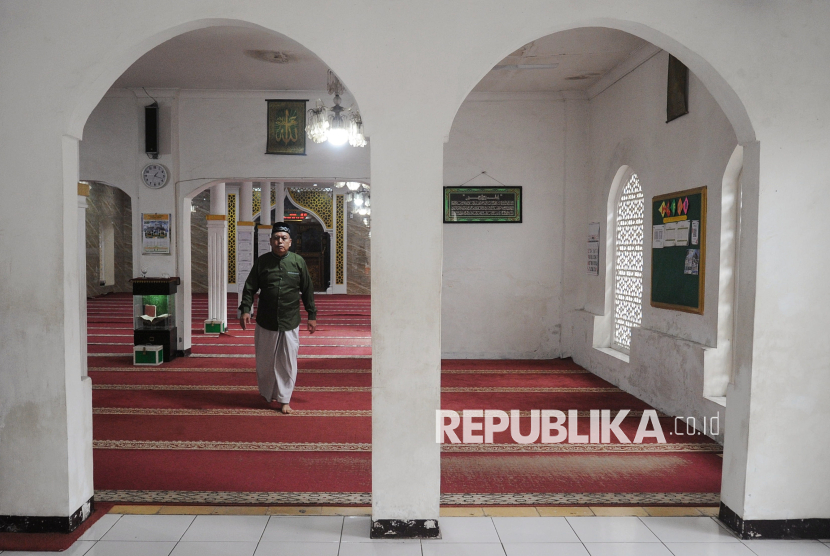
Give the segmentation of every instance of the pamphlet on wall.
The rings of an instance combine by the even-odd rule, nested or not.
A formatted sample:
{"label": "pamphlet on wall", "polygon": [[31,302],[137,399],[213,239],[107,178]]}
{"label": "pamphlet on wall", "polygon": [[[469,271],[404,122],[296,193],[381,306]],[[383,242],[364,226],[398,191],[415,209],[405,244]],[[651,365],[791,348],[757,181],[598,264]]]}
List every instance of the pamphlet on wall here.
{"label": "pamphlet on wall", "polygon": [[664,241],[665,225],[653,225],[652,249],[660,249],[664,247]]}
{"label": "pamphlet on wall", "polygon": [[681,221],[677,223],[675,243],[676,246],[684,246],[688,245],[689,238],[690,222],[688,221]]}
{"label": "pamphlet on wall", "polygon": [[688,249],[685,261],[684,274],[691,275],[699,275],[699,271],[700,249]]}
{"label": "pamphlet on wall", "polygon": [[170,226],[171,214],[158,214],[144,213],[142,216],[142,254],[146,255],[151,254],[159,254],[170,255]]}
{"label": "pamphlet on wall", "polygon": [[699,237],[700,221],[698,220],[692,220],[691,223],[691,245],[698,245],[699,241]]}
{"label": "pamphlet on wall", "polygon": [[676,238],[677,226],[677,222],[675,222],[665,224],[665,229],[664,233],[663,246],[666,247],[674,247]]}
{"label": "pamphlet on wall", "polygon": [[587,270],[589,275],[598,276],[599,270],[599,241],[588,241],[588,265]]}

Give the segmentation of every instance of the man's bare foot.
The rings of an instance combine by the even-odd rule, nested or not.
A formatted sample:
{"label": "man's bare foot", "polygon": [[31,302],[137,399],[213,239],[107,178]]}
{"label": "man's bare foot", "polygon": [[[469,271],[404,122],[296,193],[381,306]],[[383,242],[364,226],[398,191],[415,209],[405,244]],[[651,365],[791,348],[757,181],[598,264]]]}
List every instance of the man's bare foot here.
{"label": "man's bare foot", "polygon": [[289,414],[293,413],[293,410],[288,403],[284,403],[281,407],[281,412],[284,414]]}

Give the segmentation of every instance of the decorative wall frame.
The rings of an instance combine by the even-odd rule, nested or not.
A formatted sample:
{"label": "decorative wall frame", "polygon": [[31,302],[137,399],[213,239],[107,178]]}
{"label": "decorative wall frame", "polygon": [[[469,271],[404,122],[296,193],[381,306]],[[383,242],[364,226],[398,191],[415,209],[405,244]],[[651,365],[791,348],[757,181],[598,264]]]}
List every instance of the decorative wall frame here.
{"label": "decorative wall frame", "polygon": [[689,70],[683,63],[673,56],[669,55],[667,83],[667,123],[688,113],[689,111],[688,101],[689,87]]}
{"label": "decorative wall frame", "polygon": [[171,214],[146,213],[142,213],[141,217],[142,243],[142,255],[171,255]]}
{"label": "decorative wall frame", "polygon": [[267,106],[267,141],[265,154],[305,155],[306,145],[306,100],[279,100],[272,99],[266,100]]}
{"label": "decorative wall frame", "polygon": [[462,187],[445,186],[443,198],[443,223],[522,223],[522,186]]}

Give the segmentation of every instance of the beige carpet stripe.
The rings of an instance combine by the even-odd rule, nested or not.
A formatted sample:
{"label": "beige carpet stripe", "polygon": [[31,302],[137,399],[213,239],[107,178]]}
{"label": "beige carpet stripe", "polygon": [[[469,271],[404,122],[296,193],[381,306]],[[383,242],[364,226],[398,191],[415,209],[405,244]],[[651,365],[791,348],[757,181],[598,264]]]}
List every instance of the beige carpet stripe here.
{"label": "beige carpet stripe", "polygon": [[[149,385],[140,384],[136,385],[130,384],[99,384],[93,386],[93,390],[139,390],[168,391],[243,391],[258,392],[258,386],[234,385]],[[317,392],[371,392],[371,387],[340,387],[308,386],[306,387],[295,387],[294,391]]]}
{"label": "beige carpet stripe", "polygon": [[[340,443],[264,442],[204,441],[179,440],[175,441],[108,440],[93,440],[93,449],[139,450],[172,450],[282,452],[372,452],[372,443]],[[441,451],[445,453],[674,453],[679,452],[718,453],[722,452],[722,447],[715,443],[676,443],[658,444],[647,444],[442,444]]]}
{"label": "beige carpet stripe", "polygon": [[[88,371],[107,372],[188,372],[211,373],[220,373],[224,372],[233,373],[254,373],[257,371],[253,368],[196,368],[150,367],[133,366],[135,367],[90,367]],[[372,373],[371,369],[298,369],[298,374],[341,373]]]}
{"label": "beige carpet stripe", "polygon": [[[444,393],[565,393],[618,393],[623,391],[617,388],[567,387],[495,387],[447,387],[440,389]],[[199,390],[208,391],[258,391],[258,386],[218,385],[164,385],[142,384],[99,384],[92,387],[96,390],[144,390],[177,391]],[[294,391],[321,392],[371,392],[372,387],[349,387],[299,386]]]}
{"label": "beige carpet stripe", "polygon": [[[160,408],[118,408],[96,407],[92,409],[94,415],[133,415],[166,416],[250,416],[283,417],[282,413],[274,409],[232,409],[228,408],[218,409],[182,409]],[[371,410],[299,410],[295,409],[290,416],[329,417],[371,417]],[[642,416],[643,410],[629,411],[627,416],[632,418]],[[578,417],[590,417],[590,411],[578,411]],[[530,417],[531,411],[520,411],[520,417]],[[612,416],[616,416],[617,411],[611,411]],[[657,413],[664,418],[664,415]]]}
{"label": "beige carpet stripe", "polygon": [[[178,416],[250,416],[273,417],[285,417],[280,411],[273,409],[177,409],[155,408],[109,408],[97,407],[93,409],[93,415],[123,415]],[[302,417],[371,417],[371,410],[300,410],[294,409],[291,417],[297,416]]]}
{"label": "beige carpet stripe", "polygon": [[[367,506],[372,504],[371,492],[266,492],[123,490],[95,490],[95,501],[144,504],[285,505],[308,505]],[[681,506],[711,506],[720,504],[720,493],[441,493],[440,504],[446,506],[577,506],[660,506],[664,505]]]}
{"label": "beige carpet stripe", "polygon": [[[308,344],[303,341],[301,347],[372,347],[372,344]],[[199,346],[218,347],[254,347],[253,343],[249,342],[245,344],[211,344],[200,342],[193,344],[193,347]],[[132,343],[126,344],[112,344],[100,342],[89,342],[93,345],[103,345],[126,346],[134,345]]]}
{"label": "beige carpet stripe", "polygon": [[300,452],[371,452],[371,443],[303,443],[281,442],[235,442],[213,441],[152,441],[130,440],[93,440],[93,449],[145,450],[187,450],[210,451],[235,451]]}
{"label": "beige carpet stripe", "polygon": [[[129,367],[90,367],[89,371],[114,372],[207,372],[252,373],[256,372],[254,368],[214,368],[196,367],[192,368],[162,367],[149,368],[142,366],[133,366]],[[491,370],[442,370],[442,374],[591,374],[583,369],[569,369],[539,370],[527,369]],[[372,369],[298,369],[299,374],[310,373],[371,373]]]}
{"label": "beige carpet stripe", "polygon": [[[304,358],[311,359],[371,359],[372,355],[313,355],[299,354],[297,358],[304,359]],[[255,358],[255,354],[196,354],[194,353],[189,356],[192,358],[248,358],[252,359]],[[111,355],[126,355],[124,354],[108,354]]]}

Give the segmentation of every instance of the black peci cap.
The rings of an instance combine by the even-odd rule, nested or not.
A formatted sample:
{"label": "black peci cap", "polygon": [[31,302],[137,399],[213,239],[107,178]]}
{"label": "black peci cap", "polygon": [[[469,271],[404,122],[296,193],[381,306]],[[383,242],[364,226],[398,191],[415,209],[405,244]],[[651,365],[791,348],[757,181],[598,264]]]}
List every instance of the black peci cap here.
{"label": "black peci cap", "polygon": [[279,232],[284,232],[290,235],[291,231],[288,225],[284,222],[278,222],[273,224],[272,231],[272,236]]}

